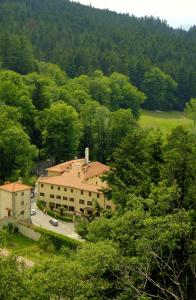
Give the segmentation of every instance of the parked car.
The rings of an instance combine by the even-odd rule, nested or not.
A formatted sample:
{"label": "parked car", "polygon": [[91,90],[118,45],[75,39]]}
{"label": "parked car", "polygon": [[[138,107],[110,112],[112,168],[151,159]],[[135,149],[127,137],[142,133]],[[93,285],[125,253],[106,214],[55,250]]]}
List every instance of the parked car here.
{"label": "parked car", "polygon": [[58,226],[58,221],[54,219],[50,219],[49,222],[51,224],[54,226]]}
{"label": "parked car", "polygon": [[31,213],[30,211],[31,216],[34,215],[36,215],[36,209],[31,209]]}

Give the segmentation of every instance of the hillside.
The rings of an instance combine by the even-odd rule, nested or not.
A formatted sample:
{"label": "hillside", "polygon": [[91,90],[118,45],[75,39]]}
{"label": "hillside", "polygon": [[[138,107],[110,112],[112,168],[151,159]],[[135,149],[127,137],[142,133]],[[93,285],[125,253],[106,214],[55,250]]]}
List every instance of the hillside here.
{"label": "hillside", "polygon": [[119,14],[105,10],[101,10],[64,0],[0,0],[0,59],[2,67],[14,70],[23,74],[36,70],[36,61],[49,61],[58,64],[72,77],[82,74],[88,74],[99,68],[107,75],[115,71],[127,75],[135,86],[141,89],[145,73],[155,66],[170,75],[178,84],[176,95],[178,100],[172,109],[183,109],[185,102],[196,95],[196,61],[195,57],[196,49],[196,30],[194,26],[188,32],[181,30],[174,30],[161,20],[153,18],[137,18],[133,16]]}

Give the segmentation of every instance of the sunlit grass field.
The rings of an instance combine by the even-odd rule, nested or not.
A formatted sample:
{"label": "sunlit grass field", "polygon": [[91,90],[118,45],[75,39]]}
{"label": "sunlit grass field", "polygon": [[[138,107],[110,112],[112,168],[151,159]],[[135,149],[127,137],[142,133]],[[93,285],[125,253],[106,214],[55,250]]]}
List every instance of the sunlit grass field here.
{"label": "sunlit grass field", "polygon": [[173,130],[171,129],[175,128],[180,125],[186,126],[188,127],[192,125],[192,121],[186,118],[183,112],[174,111],[170,112],[163,112],[153,111],[155,112],[150,111],[142,110],[139,122],[140,126],[146,128],[160,128],[163,132],[163,133],[168,134]]}

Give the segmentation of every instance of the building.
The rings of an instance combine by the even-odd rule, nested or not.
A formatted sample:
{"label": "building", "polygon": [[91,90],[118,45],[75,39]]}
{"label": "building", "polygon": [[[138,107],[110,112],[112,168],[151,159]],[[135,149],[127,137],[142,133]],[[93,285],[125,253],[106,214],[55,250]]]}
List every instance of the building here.
{"label": "building", "polygon": [[0,186],[0,220],[3,219],[10,217],[17,220],[29,220],[30,218],[31,196],[31,188],[33,187],[17,182],[13,182],[15,183],[7,183],[3,185]]}
{"label": "building", "polygon": [[38,178],[38,199],[46,202],[47,207],[58,209],[63,208],[71,213],[92,213],[94,207],[97,202],[103,209],[114,209],[114,205],[111,200],[107,200],[102,192],[103,188],[107,187],[106,183],[101,180],[100,176],[109,171],[109,167],[99,162],[89,162],[88,155],[88,148],[85,149],[85,159],[76,159],[62,163],[47,169],[47,176]]}

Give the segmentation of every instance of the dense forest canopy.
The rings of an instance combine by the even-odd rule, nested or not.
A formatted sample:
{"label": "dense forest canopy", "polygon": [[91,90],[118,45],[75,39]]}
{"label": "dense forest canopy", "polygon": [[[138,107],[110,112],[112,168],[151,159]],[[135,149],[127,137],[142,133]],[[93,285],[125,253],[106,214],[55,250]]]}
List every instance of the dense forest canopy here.
{"label": "dense forest canopy", "polygon": [[185,103],[192,97],[196,97],[196,30],[194,26],[187,32],[180,29],[174,30],[163,21],[153,18],[140,18],[85,6],[78,3],[72,3],[66,0],[0,0],[0,58],[1,66],[25,74],[36,70],[36,61],[49,61],[59,65],[72,77],[82,74],[91,74],[94,70],[99,69],[103,71],[106,76],[114,72],[122,73],[129,77],[131,82],[140,89],[146,90],[143,83],[145,79],[145,73],[151,71],[152,68],[157,67],[163,72],[169,75],[175,83],[174,95],[175,100],[166,100],[169,104],[152,106],[152,101],[148,94],[150,103],[146,102],[146,107],[152,109],[184,109]]}

